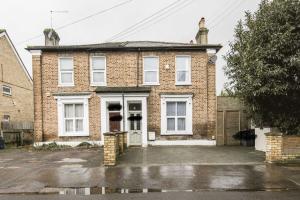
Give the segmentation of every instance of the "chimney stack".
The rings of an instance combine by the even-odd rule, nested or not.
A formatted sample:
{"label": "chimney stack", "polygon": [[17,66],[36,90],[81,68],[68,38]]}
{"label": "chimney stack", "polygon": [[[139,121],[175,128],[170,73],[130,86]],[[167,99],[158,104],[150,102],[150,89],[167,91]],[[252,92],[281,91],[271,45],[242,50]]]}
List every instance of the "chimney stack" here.
{"label": "chimney stack", "polygon": [[204,44],[202,45],[208,44],[208,31],[209,31],[205,26],[205,19],[206,18],[202,17],[199,23],[199,29],[197,34],[195,38],[198,45],[199,44]]}
{"label": "chimney stack", "polygon": [[59,44],[60,39],[57,33],[54,29],[50,28],[44,30],[45,40],[45,46],[58,46]]}

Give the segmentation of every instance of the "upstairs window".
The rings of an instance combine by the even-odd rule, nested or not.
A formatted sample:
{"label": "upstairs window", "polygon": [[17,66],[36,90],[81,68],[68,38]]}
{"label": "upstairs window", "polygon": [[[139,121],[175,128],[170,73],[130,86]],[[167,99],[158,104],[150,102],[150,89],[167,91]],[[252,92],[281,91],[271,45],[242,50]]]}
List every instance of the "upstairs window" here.
{"label": "upstairs window", "polygon": [[176,85],[190,85],[191,83],[191,57],[189,56],[176,56]]}
{"label": "upstairs window", "polygon": [[2,93],[5,95],[12,95],[12,90],[10,86],[3,85],[2,88]]}
{"label": "upstairs window", "polygon": [[59,58],[59,85],[62,86],[74,86],[74,73],[73,58],[68,58],[64,57],[66,58]]}
{"label": "upstairs window", "polygon": [[91,85],[100,86],[105,86],[106,84],[106,58],[103,56],[95,56],[91,57]]}
{"label": "upstairs window", "polygon": [[144,85],[158,85],[159,83],[159,57],[151,56],[147,57],[144,57],[143,60],[143,71],[144,71],[143,75],[143,79]]}

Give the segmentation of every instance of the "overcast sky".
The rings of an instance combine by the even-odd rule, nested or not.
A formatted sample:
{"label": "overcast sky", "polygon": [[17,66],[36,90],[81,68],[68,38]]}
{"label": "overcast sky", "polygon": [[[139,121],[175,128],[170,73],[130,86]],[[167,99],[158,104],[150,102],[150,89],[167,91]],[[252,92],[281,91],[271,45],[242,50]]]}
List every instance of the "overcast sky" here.
{"label": "overcast sky", "polygon": [[41,45],[44,41],[42,34],[43,29],[50,27],[51,23],[50,10],[61,11],[69,11],[66,13],[53,13],[53,28],[60,27],[112,7],[121,3],[126,2],[124,4],[110,10],[101,14],[95,15],[79,22],[62,28],[57,31],[61,39],[60,44],[77,44],[98,43],[105,42],[113,36],[143,19],[172,4],[170,7],[149,20],[133,31],[118,38],[114,41],[143,40],[179,42],[188,42],[192,39],[194,39],[198,29],[198,23],[201,17],[205,17],[209,31],[208,39],[210,44],[222,44],[224,48],[218,53],[217,68],[217,94],[219,94],[226,80],[223,70],[225,63],[222,57],[228,50],[228,42],[233,40],[233,30],[238,20],[243,18],[246,10],[253,12],[257,10],[260,0],[130,0],[53,0],[49,1],[43,0],[2,0],[0,10],[0,28],[5,28],[10,36],[26,66],[31,74],[31,54],[23,49],[28,45]]}

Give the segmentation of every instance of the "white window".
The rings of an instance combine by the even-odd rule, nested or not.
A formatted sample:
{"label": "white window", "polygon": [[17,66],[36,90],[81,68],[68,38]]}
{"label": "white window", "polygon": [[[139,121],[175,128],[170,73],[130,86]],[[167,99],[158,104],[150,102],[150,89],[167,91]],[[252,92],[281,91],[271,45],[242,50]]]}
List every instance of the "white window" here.
{"label": "white window", "polygon": [[12,90],[10,86],[3,85],[2,88],[2,93],[6,95],[12,95]]}
{"label": "white window", "polygon": [[65,57],[63,58],[59,58],[59,85],[62,86],[74,86],[74,73],[73,58],[69,58]]}
{"label": "white window", "polygon": [[88,112],[88,98],[84,98],[77,96],[76,96],[72,98],[70,97],[59,97],[57,98],[58,106],[58,128],[59,132],[58,135],[61,136],[87,136],[89,135]]}
{"label": "white window", "polygon": [[176,56],[176,85],[190,85],[191,83],[191,57],[189,56]]}
{"label": "white window", "polygon": [[191,95],[168,95],[166,96],[162,96],[161,103],[161,134],[164,135],[191,135],[192,133],[192,99]]}
{"label": "white window", "polygon": [[143,72],[144,70],[143,77],[144,85],[158,85],[159,83],[159,57],[152,56],[148,56],[143,58]]}
{"label": "white window", "polygon": [[106,58],[103,56],[92,56],[91,59],[91,85],[98,86],[105,86],[106,84]]}
{"label": "white window", "polygon": [[167,112],[166,116],[167,118],[167,131],[186,131],[186,103],[185,101],[181,102],[180,101],[176,102],[168,101],[170,102],[166,102],[167,109],[166,113]]}
{"label": "white window", "polygon": [[65,133],[71,133],[82,132],[83,130],[83,121],[84,117],[83,108],[83,104],[64,104],[64,129]]}

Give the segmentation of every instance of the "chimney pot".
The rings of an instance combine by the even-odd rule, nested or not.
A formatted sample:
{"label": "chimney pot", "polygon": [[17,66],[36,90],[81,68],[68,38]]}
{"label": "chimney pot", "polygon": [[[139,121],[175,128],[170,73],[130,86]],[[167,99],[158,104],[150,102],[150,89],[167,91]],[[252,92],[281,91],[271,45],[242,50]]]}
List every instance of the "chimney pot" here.
{"label": "chimney pot", "polygon": [[199,23],[199,28],[205,28],[205,19],[206,18],[202,17]]}
{"label": "chimney pot", "polygon": [[198,45],[199,44],[208,44],[208,31],[209,31],[205,26],[205,19],[203,16],[200,20],[199,25],[199,29],[197,34],[195,38]]}
{"label": "chimney pot", "polygon": [[59,36],[55,30],[51,28],[46,29],[44,30],[45,42],[45,46],[58,46],[59,44],[60,39]]}

